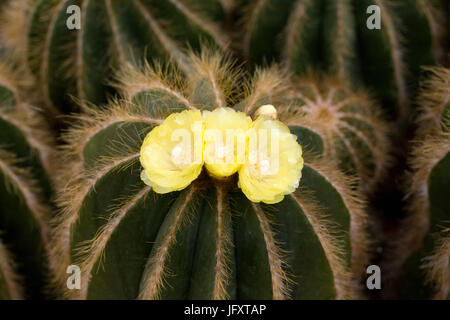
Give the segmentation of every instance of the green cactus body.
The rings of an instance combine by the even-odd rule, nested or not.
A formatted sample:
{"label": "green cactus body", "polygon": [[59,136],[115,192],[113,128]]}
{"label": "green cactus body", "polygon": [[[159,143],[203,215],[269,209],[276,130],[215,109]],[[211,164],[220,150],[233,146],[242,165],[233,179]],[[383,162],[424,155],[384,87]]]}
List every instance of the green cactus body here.
{"label": "green cactus body", "polygon": [[337,160],[341,170],[347,174],[356,175],[361,181],[360,186],[366,192],[370,192],[374,186],[383,176],[389,153],[389,143],[387,137],[387,127],[375,105],[364,92],[354,90],[336,79],[327,77],[318,78],[304,77],[294,80],[295,84],[286,103],[287,107],[280,114],[280,119],[290,127],[300,138],[308,149],[317,154],[322,154]]}
{"label": "green cactus body", "polygon": [[[145,59],[149,61],[159,60],[164,61],[171,57],[182,64],[183,54],[180,52],[188,46],[197,50],[202,42],[224,49],[227,42],[217,26],[209,21],[208,15],[223,19],[225,14],[219,0],[213,0],[205,2],[174,0],[134,0],[130,1],[116,0],[33,0],[22,0],[29,5],[18,6],[17,10],[24,10],[31,5],[33,9],[29,15],[25,32],[27,39],[18,45],[25,46],[25,59],[36,79],[45,105],[49,107],[53,106],[61,112],[67,113],[73,110],[73,97],[98,105],[106,103],[108,95],[114,92],[109,82],[112,78],[112,71],[126,61],[141,62]],[[66,25],[73,11],[67,9],[74,4],[81,9],[81,29],[70,30]],[[11,28],[6,22],[1,28]]]}
{"label": "green cactus body", "polygon": [[[249,2],[245,19],[247,28],[243,47],[248,59],[257,64],[274,60],[284,61],[293,73],[303,74],[311,69],[319,69],[336,75],[358,86],[362,83],[373,91],[381,101],[388,117],[405,116],[408,110],[409,87],[420,72],[420,66],[432,64],[445,58],[441,45],[444,27],[441,16],[441,12],[434,1],[406,0],[379,1],[375,0],[259,0]],[[380,9],[381,29],[368,29],[366,22],[370,15],[366,11],[370,5],[377,5]]]}
{"label": "green cactus body", "polygon": [[441,68],[432,69],[434,74],[429,80],[425,81],[424,90],[420,99],[424,111],[419,123],[421,128],[418,132],[418,140],[410,160],[411,165],[414,170],[411,179],[412,180],[408,207],[410,215],[406,220],[404,226],[406,236],[399,245],[399,250],[411,254],[411,249],[405,251],[405,248],[413,248],[413,253],[404,264],[400,281],[400,295],[405,298],[426,298],[449,299],[449,289],[450,273],[449,263],[450,255],[448,231],[450,227],[450,207],[448,199],[448,192],[450,188],[450,136],[448,131],[449,125],[448,118],[444,117],[442,112],[448,107],[450,99],[450,70]]}
{"label": "green cactus body", "polygon": [[29,286],[30,290],[27,294],[32,297],[40,297],[45,279],[48,249],[46,220],[49,216],[48,202],[51,194],[51,183],[47,173],[50,169],[51,151],[50,144],[51,140],[45,130],[45,124],[43,120],[32,108],[23,102],[13,79],[2,65],[0,65],[0,130],[1,134],[0,140],[0,231],[2,239],[14,256],[19,266],[18,271]]}
{"label": "green cactus body", "polygon": [[[56,221],[53,255],[57,285],[65,289],[67,264],[78,264],[82,271],[81,289],[65,292],[68,297],[83,299],[316,299],[348,298],[361,296],[354,283],[364,268],[366,242],[364,234],[365,222],[359,195],[351,190],[348,179],[323,160],[310,158],[306,162],[299,189],[278,204],[268,205],[250,202],[237,187],[235,176],[222,180],[215,180],[204,172],[185,190],[160,195],[140,181],[139,149],[145,135],[171,112],[197,107],[210,109],[226,105],[249,111],[255,109],[263,97],[276,101],[267,80],[274,71],[260,71],[242,94],[237,91],[234,81],[236,76],[231,67],[218,56],[203,54],[201,58],[190,57],[193,71],[188,80],[175,82],[158,72],[147,69],[143,72],[130,69],[121,75],[121,90],[126,101],[110,105],[106,111],[93,111],[81,117],[80,122],[65,136],[69,146],[66,155],[72,162],[61,167],[61,181],[71,181],[60,189],[59,201],[62,210]],[[241,96],[240,103],[232,102]]]}

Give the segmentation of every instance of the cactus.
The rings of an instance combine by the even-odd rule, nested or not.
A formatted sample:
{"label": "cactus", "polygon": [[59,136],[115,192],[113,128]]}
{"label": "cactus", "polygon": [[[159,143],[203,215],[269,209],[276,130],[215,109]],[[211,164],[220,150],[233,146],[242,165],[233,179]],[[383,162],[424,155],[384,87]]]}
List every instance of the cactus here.
{"label": "cactus", "polygon": [[6,247],[0,240],[0,300],[16,300],[23,299],[23,290],[20,278],[16,272],[16,266],[13,260],[11,255],[6,248]]}
{"label": "cactus", "polygon": [[375,185],[383,177],[386,166],[389,161],[389,146],[387,125],[383,120],[375,103],[361,90],[355,91],[340,80],[328,76],[316,77],[309,76],[295,79],[294,83],[285,108],[280,113],[280,119],[290,127],[292,131],[296,133],[310,150],[331,159],[336,159],[341,170],[347,174],[354,174],[361,180],[360,187],[365,193],[370,193]]}
{"label": "cactus", "polygon": [[[393,120],[397,116],[407,116],[411,86],[420,72],[420,66],[433,64],[446,58],[442,46],[445,28],[441,10],[436,1],[408,0],[392,0],[388,1],[372,0],[327,0],[323,1],[309,0],[259,0],[249,1],[244,15],[246,28],[244,43],[244,49],[247,59],[257,64],[274,60],[283,61],[289,69],[298,74],[303,74],[311,68],[317,68],[338,76],[358,86],[363,84],[372,90],[380,100],[388,116]],[[370,30],[365,23],[369,16],[366,11],[370,5],[379,5],[381,18],[381,29]]]}
{"label": "cactus", "polygon": [[52,151],[50,145],[52,140],[45,128],[45,123],[40,115],[31,107],[25,103],[21,94],[21,87],[23,83],[17,82],[4,65],[0,63],[0,208],[0,231],[2,239],[15,258],[18,267],[17,271],[28,285],[27,297],[41,297],[46,275],[48,248],[48,228],[45,222],[49,217],[50,208],[48,204],[52,189],[48,173],[51,169],[51,164]]}
{"label": "cactus", "polygon": [[[106,103],[108,96],[114,92],[109,84],[114,69],[125,61],[162,60],[172,57],[182,61],[181,49],[187,45],[194,49],[199,48],[200,42],[206,42],[224,49],[227,41],[217,26],[209,21],[208,15],[218,19],[223,19],[225,14],[219,0],[201,1],[163,0],[134,0],[130,1],[116,0],[21,0],[21,5],[12,5],[2,26],[6,35],[11,27],[17,29],[20,24],[16,21],[8,21],[8,17],[26,16],[26,26],[21,26],[26,32],[17,35],[16,46],[24,53],[26,62],[34,75],[45,106],[55,108],[61,112],[66,113],[74,110],[73,97],[99,105]],[[81,30],[69,30],[66,24],[69,15],[66,10],[72,5],[78,5],[81,10]],[[20,11],[13,15],[14,10]]]}
{"label": "cactus", "polygon": [[[142,182],[140,176],[139,149],[146,134],[171,113],[194,108],[210,110],[226,106],[245,111],[251,116],[264,100],[275,104],[284,97],[285,87],[279,84],[276,69],[258,70],[252,80],[238,81],[240,72],[220,55],[203,52],[200,56],[190,55],[191,74],[187,77],[176,76],[148,66],[143,69],[128,66],[120,74],[118,84],[122,99],[113,102],[104,110],[92,109],[82,116],[64,138],[67,143],[62,155],[63,163],[59,173],[58,202],[62,212],[54,219],[52,255],[52,266],[55,276],[54,282],[66,297],[81,299],[322,299],[361,297],[358,280],[367,260],[366,247],[364,204],[360,193],[351,188],[353,181],[323,159],[307,154],[299,188],[279,203],[270,205],[250,202],[238,188],[235,176],[217,180],[204,172],[184,190],[159,195]],[[66,290],[66,269],[72,263],[81,268],[81,290]]]}
{"label": "cactus", "polygon": [[450,132],[450,69],[445,68],[427,67],[423,68],[430,73],[429,78],[422,82],[421,94],[418,100],[418,104],[420,108],[421,113],[418,120],[419,124],[418,135],[438,134],[441,132]]}
{"label": "cactus", "polygon": [[410,179],[410,190],[408,190],[408,208],[409,214],[403,225],[402,232],[405,236],[398,244],[398,257],[400,262],[406,261],[402,269],[403,273],[400,279],[401,296],[407,298],[427,298],[446,299],[450,298],[449,283],[449,262],[450,256],[448,231],[450,220],[450,207],[448,199],[448,190],[450,190],[450,136],[448,129],[450,124],[448,114],[442,111],[448,110],[450,99],[450,70],[442,68],[432,68],[433,76],[424,82],[423,91],[420,100],[423,111],[418,123],[421,127],[418,131],[414,150],[410,158],[410,162],[413,169]]}

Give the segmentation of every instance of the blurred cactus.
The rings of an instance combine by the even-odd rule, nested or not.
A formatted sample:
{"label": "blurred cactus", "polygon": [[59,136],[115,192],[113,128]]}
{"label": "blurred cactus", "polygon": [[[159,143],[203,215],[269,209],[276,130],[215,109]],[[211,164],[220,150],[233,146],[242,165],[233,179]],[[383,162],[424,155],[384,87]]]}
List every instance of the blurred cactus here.
{"label": "blurred cactus", "polygon": [[[439,1],[407,0],[391,0],[387,1],[371,0],[259,0],[242,2],[247,3],[243,19],[246,26],[243,50],[250,61],[257,64],[274,60],[283,61],[292,72],[303,74],[311,69],[320,69],[346,80],[357,86],[364,85],[373,91],[381,101],[387,115],[392,118],[399,116],[407,116],[410,88],[419,74],[421,65],[429,65],[446,58],[442,45],[445,37],[444,15]],[[370,15],[366,11],[370,5],[377,5],[380,9],[381,29],[371,29],[367,27],[367,20]]]}
{"label": "blurred cactus", "polygon": [[[250,82],[238,82],[237,70],[219,55],[203,53],[200,57],[193,55],[188,58],[193,71],[187,79],[149,67],[141,71],[127,66],[119,78],[119,87],[124,101],[111,103],[104,111],[92,110],[79,117],[79,122],[64,136],[67,144],[60,170],[59,203],[62,212],[56,217],[53,232],[52,263],[56,284],[67,297],[85,299],[289,299],[340,299],[361,297],[358,280],[367,262],[364,212],[362,196],[351,188],[353,180],[339,172],[332,163],[307,154],[299,188],[280,203],[269,205],[249,201],[238,188],[235,176],[219,180],[204,173],[183,191],[159,195],[140,180],[139,149],[146,134],[172,112],[194,108],[210,110],[226,106],[245,111],[251,116],[264,100],[275,105],[285,97],[285,87],[279,84],[276,69],[258,70]],[[65,286],[66,269],[69,264],[79,265],[82,271],[81,290],[68,291]]]}
{"label": "blurred cactus", "polygon": [[0,300],[14,300],[23,299],[22,284],[20,278],[16,272],[16,266],[11,255],[8,251],[5,245],[0,241]]}
{"label": "blurred cactus", "polygon": [[450,70],[442,68],[428,69],[434,73],[432,77],[424,82],[423,90],[420,101],[423,110],[419,123],[421,127],[418,132],[413,153],[410,158],[410,163],[413,170],[408,184],[409,190],[407,194],[409,216],[404,222],[401,232],[402,238],[398,244],[396,258],[400,263],[408,259],[403,267],[399,286],[401,297],[413,299],[425,299],[429,298],[444,299],[449,299],[450,269],[449,263],[450,255],[450,240],[448,233],[450,226],[450,204],[447,193],[450,189],[450,135],[448,131],[450,124],[448,110],[450,103]]}
{"label": "blurred cactus", "polygon": [[280,119],[290,127],[292,131],[296,133],[307,147],[315,153],[322,154],[328,159],[336,159],[341,170],[346,173],[355,175],[359,178],[361,188],[367,193],[373,192],[373,187],[383,176],[388,162],[390,149],[389,145],[387,124],[383,121],[376,104],[361,90],[354,91],[342,81],[331,77],[315,77],[308,76],[295,79],[293,88],[286,103],[289,106],[280,112]]}
{"label": "blurred cactus", "polygon": [[44,119],[36,111],[23,100],[21,90],[24,80],[18,81],[13,75],[21,72],[10,72],[4,65],[0,63],[0,207],[0,231],[2,239],[15,258],[18,267],[18,271],[23,277],[28,286],[27,296],[34,297],[41,297],[46,276],[48,241],[48,230],[46,220],[50,218],[49,201],[52,189],[49,173],[54,165],[51,160],[52,154],[52,139],[49,134]]}
{"label": "blurred cactus", "polygon": [[[69,1],[57,0],[14,0],[4,11],[0,34],[6,43],[11,43],[12,50],[23,53],[25,61],[36,78],[37,87],[46,106],[55,108],[64,113],[73,112],[73,97],[99,105],[106,103],[108,95],[113,93],[110,83],[112,71],[127,61],[140,62],[145,59],[149,61],[160,60],[164,61],[171,57],[182,63],[181,50],[188,46],[197,50],[202,42],[222,48],[227,44],[226,37],[219,32],[219,27],[210,21],[209,17],[222,21],[225,13],[219,0],[197,1],[167,0],[134,0],[130,1],[118,0],[73,0]],[[67,10],[71,5],[77,5],[81,10],[81,30],[69,30],[66,24],[70,16]]]}

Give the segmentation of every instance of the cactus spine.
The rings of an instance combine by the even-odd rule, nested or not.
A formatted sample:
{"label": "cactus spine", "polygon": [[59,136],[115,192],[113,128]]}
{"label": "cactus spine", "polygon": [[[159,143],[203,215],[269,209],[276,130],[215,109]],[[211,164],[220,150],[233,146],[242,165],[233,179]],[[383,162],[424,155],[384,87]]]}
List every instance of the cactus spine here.
{"label": "cactus spine", "polygon": [[41,297],[41,292],[45,281],[48,250],[48,228],[46,222],[49,218],[49,207],[48,203],[51,195],[51,183],[47,173],[51,170],[51,164],[52,151],[50,146],[52,140],[46,130],[46,125],[41,116],[31,107],[24,102],[21,92],[21,86],[2,63],[0,69],[0,128],[1,134],[0,141],[0,230],[3,241],[14,256],[18,266],[18,271],[29,286],[30,290],[26,294],[31,297]]}
{"label": "cactus spine", "polygon": [[0,300],[16,300],[23,299],[23,290],[20,278],[16,272],[16,266],[10,253],[7,249],[5,245],[0,241]]}
{"label": "cactus spine", "polygon": [[[114,92],[108,82],[112,79],[112,71],[126,61],[159,60],[163,61],[171,57],[181,62],[182,58],[181,50],[186,44],[194,49],[198,49],[202,41],[224,49],[227,39],[219,32],[219,28],[204,15],[212,13],[215,17],[223,19],[224,13],[220,1],[216,0],[188,4],[184,1],[176,0],[134,0],[130,1],[114,0],[23,0],[22,6],[11,6],[11,10],[22,10],[22,16],[27,16],[25,30],[26,39],[20,40],[17,45],[25,55],[25,60],[37,80],[38,88],[43,98],[44,106],[57,108],[61,112],[68,113],[74,109],[73,97],[99,105],[106,103],[107,97]],[[77,5],[81,10],[81,30],[69,30],[66,24],[68,18],[67,7]],[[6,20],[2,27],[6,30],[19,23]],[[21,14],[8,14],[13,17]]]}
{"label": "cactus spine", "polygon": [[[248,59],[258,64],[273,60],[284,61],[290,70],[302,75],[310,69],[320,69],[335,75],[358,86],[362,83],[375,92],[384,107],[387,115],[393,118],[407,115],[410,83],[414,83],[414,78],[406,75],[416,76],[420,73],[420,65],[429,65],[444,58],[442,47],[444,25],[439,7],[433,1],[407,0],[380,1],[376,0],[326,0],[322,1],[310,0],[259,0],[248,2],[245,17],[247,31],[244,41],[244,50]],[[381,29],[370,30],[365,23],[369,16],[366,11],[370,5],[376,5],[380,7]],[[279,45],[268,45],[276,42]]]}
{"label": "cactus spine", "polygon": [[408,298],[426,298],[449,299],[449,262],[450,256],[448,232],[450,217],[450,208],[448,200],[448,190],[450,190],[450,139],[449,130],[450,124],[448,111],[450,104],[450,70],[442,68],[432,68],[432,77],[424,82],[423,90],[420,100],[423,111],[419,121],[419,127],[416,144],[410,159],[411,166],[414,170],[410,178],[411,184],[408,194],[408,202],[409,216],[406,220],[403,227],[405,236],[398,245],[400,251],[405,252],[411,256],[399,255],[401,263],[408,258],[402,269],[403,273],[400,284],[402,296]]}
{"label": "cactus spine", "polygon": [[389,156],[388,130],[375,103],[361,90],[353,90],[340,80],[326,76],[322,77],[307,76],[295,79],[288,100],[284,103],[288,106],[280,113],[280,117],[292,130],[298,134],[310,150],[331,159],[336,159],[340,168],[344,173],[355,175],[359,178],[361,187],[367,194],[371,191],[376,183],[382,178]]}
{"label": "cactus spine", "polygon": [[139,148],[145,135],[171,112],[193,108],[212,108],[227,106],[253,113],[263,100],[276,104],[284,95],[271,89],[280,77],[271,78],[277,70],[259,70],[254,78],[242,86],[236,86],[239,72],[218,54],[204,54],[188,57],[192,72],[188,78],[176,77],[149,67],[142,71],[129,67],[119,77],[120,90],[125,101],[114,102],[102,111],[92,109],[88,114],[80,116],[79,122],[64,138],[69,144],[63,155],[68,161],[61,169],[60,180],[70,182],[59,187],[60,216],[56,217],[53,233],[53,265],[56,277],[55,282],[62,289],[65,285],[65,268],[73,262],[81,267],[83,283],[80,291],[64,293],[72,298],[165,299],[313,299],[360,297],[360,292],[355,283],[363,269],[366,258],[365,221],[360,193],[351,189],[352,179],[343,175],[331,165],[313,156],[307,156],[299,189],[278,204],[268,205],[250,202],[237,187],[235,176],[225,180],[216,180],[204,174],[183,191],[159,195],[140,180]]}

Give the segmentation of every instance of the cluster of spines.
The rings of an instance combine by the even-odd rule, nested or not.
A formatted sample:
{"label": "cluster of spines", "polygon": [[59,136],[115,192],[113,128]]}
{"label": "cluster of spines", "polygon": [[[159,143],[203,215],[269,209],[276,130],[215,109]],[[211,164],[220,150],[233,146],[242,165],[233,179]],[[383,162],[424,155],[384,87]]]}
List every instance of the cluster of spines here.
{"label": "cluster of spines", "polygon": [[[331,186],[344,207],[342,221],[332,222],[329,199],[323,199],[307,186],[291,195],[283,207],[252,204],[241,195],[233,180],[212,183],[209,178],[203,176],[182,192],[159,196],[139,181],[139,147],[145,134],[169,113],[196,107],[214,108],[218,106],[235,106],[251,114],[264,101],[275,101],[284,95],[273,90],[273,80],[280,80],[276,69],[260,70],[241,92],[234,91],[236,74],[231,64],[220,55],[204,53],[199,56],[192,55],[189,60],[193,72],[181,82],[179,76],[169,76],[157,68],[144,67],[144,71],[138,71],[127,65],[119,75],[117,83],[124,99],[113,102],[103,111],[86,108],[87,113],[78,117],[76,124],[65,136],[66,146],[61,158],[69,160],[60,168],[59,197],[60,214],[53,221],[53,266],[56,286],[63,288],[65,284],[65,267],[71,263],[77,263],[85,274],[81,290],[75,293],[75,298],[99,297],[107,293],[97,291],[95,283],[111,268],[104,268],[110,255],[109,246],[116,246],[120,227],[124,227],[124,222],[153,201],[152,207],[167,206],[160,210],[164,215],[153,213],[154,225],[161,225],[161,230],[154,230],[151,252],[139,285],[135,283],[136,297],[147,299],[180,297],[189,286],[190,297],[218,299],[251,296],[247,289],[255,295],[256,284],[262,288],[257,292],[263,298],[283,299],[308,296],[296,282],[304,280],[293,277],[292,261],[297,267],[301,261],[289,255],[301,254],[296,244],[285,249],[283,231],[275,232],[281,224],[279,220],[281,212],[302,210],[313,227],[318,247],[323,246],[323,255],[330,265],[335,297],[344,299],[361,293],[352,286],[350,278],[357,278],[366,259],[365,220],[360,196],[350,189],[353,178],[344,176],[322,160],[308,158],[307,164],[311,177]],[[253,283],[248,279],[240,284],[240,291],[236,293],[236,272],[254,272],[252,265],[244,264],[236,271],[236,255],[242,259],[252,259],[253,255],[263,254],[260,261],[266,261],[269,269],[259,268],[262,278],[266,270],[270,276],[267,283]],[[104,202],[97,216],[87,208],[103,197],[101,189],[128,176],[128,191],[113,191]],[[247,251],[254,243],[245,238],[233,239],[234,228],[254,227],[254,236],[265,244],[265,254],[259,250]],[[94,232],[80,230],[88,226],[88,220],[97,218],[105,222]],[[178,272],[187,276],[194,265],[190,286],[174,276]],[[182,252],[198,252],[195,257],[181,257],[175,246],[184,246]],[[211,230],[211,223],[217,231],[217,237],[204,230],[203,223]],[[193,241],[191,236],[197,232],[204,241]],[[180,286],[177,293],[170,289],[175,285]],[[190,266],[184,271],[180,270],[187,262]],[[330,299],[334,295],[326,291],[325,295]],[[73,298],[73,292],[63,292]],[[233,247],[233,240],[240,243]],[[348,209],[350,217],[345,217]]]}
{"label": "cluster of spines", "polygon": [[308,142],[307,148],[314,152],[336,160],[344,173],[357,176],[360,181],[361,188],[366,192],[370,192],[378,182],[382,179],[389,160],[388,128],[376,105],[363,90],[352,90],[350,86],[337,79],[328,76],[320,77],[309,77],[294,78],[294,84],[285,104],[286,106],[280,114],[280,119],[294,130],[299,132]]}
{"label": "cluster of spines", "polygon": [[[29,81],[19,81],[13,76],[18,70],[11,71],[4,63],[0,63],[0,124],[3,133],[0,139],[0,187],[3,191],[1,196],[5,205],[1,210],[0,223],[4,240],[15,256],[20,266],[21,276],[30,284],[34,282],[43,285],[44,278],[49,245],[48,238],[49,232],[47,223],[50,218],[50,200],[52,192],[52,182],[50,177],[52,169],[53,152],[52,148],[53,140],[50,136],[48,126],[41,115],[32,106],[28,105],[24,96],[25,88],[29,85]],[[38,290],[35,286],[32,293],[26,292],[34,297]]]}
{"label": "cluster of spines", "polygon": [[418,117],[418,135],[439,135],[440,132],[450,132],[450,69],[442,67],[427,67],[423,69],[428,72],[428,77],[421,84],[421,94],[417,102],[420,108],[420,113]]}

